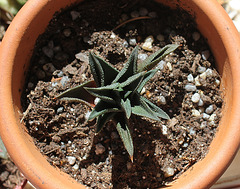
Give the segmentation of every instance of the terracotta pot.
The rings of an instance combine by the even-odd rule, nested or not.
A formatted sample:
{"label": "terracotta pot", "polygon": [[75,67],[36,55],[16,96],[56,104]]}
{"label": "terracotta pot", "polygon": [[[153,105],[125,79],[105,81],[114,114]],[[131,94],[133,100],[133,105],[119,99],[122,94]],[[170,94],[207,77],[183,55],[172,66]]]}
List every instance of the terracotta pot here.
{"label": "terracotta pot", "polygon": [[[21,109],[20,97],[22,88],[25,80],[25,73],[28,68],[34,45],[39,34],[43,33],[47,25],[55,12],[66,6],[76,2],[80,2],[80,0],[29,0],[17,15],[8,29],[0,47],[0,130],[1,136],[11,157],[20,170],[30,181],[37,188],[62,188],[66,189],[81,188],[85,188],[66,174],[51,166],[36,147],[31,138],[27,133],[25,127],[19,122],[19,113]],[[170,188],[208,188],[219,178],[231,162],[239,146],[240,140],[240,73],[239,65],[240,61],[240,40],[239,35],[232,22],[223,9],[215,0],[171,0],[157,0],[174,8],[179,6],[191,13],[196,18],[196,22],[200,31],[207,39],[217,62],[217,66],[222,78],[222,82],[224,91],[224,103],[223,116],[221,120],[217,134],[210,146],[208,155],[201,161],[197,163],[190,169],[175,181]]]}

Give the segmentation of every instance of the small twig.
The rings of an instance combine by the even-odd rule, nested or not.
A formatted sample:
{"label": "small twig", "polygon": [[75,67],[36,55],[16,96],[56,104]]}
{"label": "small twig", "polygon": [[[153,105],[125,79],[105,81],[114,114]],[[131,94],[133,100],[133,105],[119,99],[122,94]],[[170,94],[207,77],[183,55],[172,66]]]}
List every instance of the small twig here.
{"label": "small twig", "polygon": [[32,103],[31,102],[28,106],[27,110],[23,113],[23,117],[21,118],[20,123],[22,123],[22,122],[25,118],[29,112],[32,107]]}
{"label": "small twig", "polygon": [[120,24],[113,29],[112,31],[114,31],[126,24],[137,20],[147,19],[151,19],[152,18],[148,16],[144,16],[142,17],[136,17],[125,21]]}
{"label": "small twig", "polygon": [[54,148],[53,149],[48,151],[44,153],[45,155],[50,154],[50,153],[55,151],[56,150],[60,149],[60,146],[58,146]]}

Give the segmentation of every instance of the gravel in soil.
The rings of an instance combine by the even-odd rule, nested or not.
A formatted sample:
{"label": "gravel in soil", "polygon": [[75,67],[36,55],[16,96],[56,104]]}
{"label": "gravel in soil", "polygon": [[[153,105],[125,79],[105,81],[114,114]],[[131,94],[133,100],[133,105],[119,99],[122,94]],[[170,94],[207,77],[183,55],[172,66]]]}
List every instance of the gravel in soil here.
{"label": "gravel in soil", "polygon": [[5,159],[0,159],[0,188],[10,189],[14,188],[18,185],[20,186],[24,179],[25,179],[24,177],[17,168],[14,164],[10,159],[4,160]]}
{"label": "gravel in soil", "polygon": [[[221,115],[222,99],[219,89],[220,83],[220,78],[214,67],[214,59],[205,40],[196,29],[192,18],[181,10],[173,11],[161,6],[156,6],[155,2],[131,1],[91,0],[64,11],[54,17],[45,33],[39,38],[35,49],[22,98],[22,104],[25,110],[22,119],[34,140],[36,145],[52,165],[58,167],[79,182],[93,188],[156,188],[167,184],[176,178],[198,161],[205,157],[209,146],[216,132]],[[141,93],[168,113],[171,119],[158,122],[135,116],[131,116],[130,128],[135,148],[133,163],[131,162],[112,121],[109,121],[99,134],[95,136],[95,121],[87,122],[87,117],[92,108],[80,103],[62,101],[54,99],[58,94],[67,89],[78,85],[92,78],[88,62],[88,52],[92,51],[111,63],[120,70],[128,58],[133,48],[138,44],[141,48],[139,52],[138,61],[142,61],[149,55],[166,45],[173,43],[181,45],[177,50],[158,63],[159,70],[149,83],[145,87]]]}

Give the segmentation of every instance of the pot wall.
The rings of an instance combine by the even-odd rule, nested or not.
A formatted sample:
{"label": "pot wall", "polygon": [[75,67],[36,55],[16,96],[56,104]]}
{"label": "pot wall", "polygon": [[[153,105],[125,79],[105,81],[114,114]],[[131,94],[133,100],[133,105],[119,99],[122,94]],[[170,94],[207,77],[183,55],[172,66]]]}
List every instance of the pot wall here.
{"label": "pot wall", "polygon": [[[17,15],[6,33],[0,48],[0,130],[1,136],[10,155],[14,162],[35,187],[43,189],[44,188],[79,188],[83,187],[77,183],[67,175],[52,167],[40,153],[33,143],[31,137],[26,133],[25,128],[19,121],[19,110],[21,112],[20,97],[25,78],[25,73],[28,68],[34,45],[39,34],[43,33],[54,13],[67,5],[81,1],[79,0],[50,0],[29,0],[23,8]],[[199,29],[207,39],[216,59],[218,67],[222,77],[222,87],[224,90],[224,102],[225,100],[224,114],[220,124],[219,130],[210,147],[210,150],[205,159],[196,164],[176,181],[173,183],[172,188],[206,188],[213,184],[221,175],[230,163],[239,146],[240,138],[240,110],[240,101],[237,96],[240,96],[240,83],[238,67],[238,63],[240,59],[240,41],[238,33],[230,19],[220,5],[214,0],[190,0],[180,1],[156,0],[174,7],[182,7],[194,15]]]}

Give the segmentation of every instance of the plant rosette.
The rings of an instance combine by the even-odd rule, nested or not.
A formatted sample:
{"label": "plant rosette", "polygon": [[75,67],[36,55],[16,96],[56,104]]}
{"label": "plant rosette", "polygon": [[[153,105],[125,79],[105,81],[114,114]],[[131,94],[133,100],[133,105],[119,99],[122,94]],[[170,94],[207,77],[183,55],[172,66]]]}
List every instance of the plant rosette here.
{"label": "plant rosette", "polygon": [[[88,81],[83,84],[68,90],[59,95],[57,98],[64,99],[72,101],[76,100],[81,102],[85,101],[85,103],[90,105],[90,102],[86,102],[86,96],[92,95],[99,99],[93,110],[89,116],[88,121],[97,118],[97,127],[96,132],[98,133],[109,119],[113,118],[116,122],[116,128],[131,159],[133,161],[134,150],[132,137],[129,129],[128,122],[131,114],[147,117],[160,122],[159,117],[166,119],[170,118],[163,110],[141,95],[140,94],[145,84],[154,76],[158,69],[150,70],[154,67],[167,55],[177,49],[178,45],[172,45],[167,45],[147,58],[139,65],[137,64],[138,54],[138,45],[133,51],[129,58],[129,60],[122,69],[120,72],[108,63],[93,53],[89,53],[89,62],[94,81]],[[88,86],[90,82],[95,82],[97,88],[89,87]]]}
{"label": "plant rosette", "polygon": [[[46,28],[54,13],[67,6],[78,1],[44,1],[30,0],[26,4],[20,11],[13,21],[6,34],[1,45],[0,54],[1,66],[0,64],[1,78],[0,83],[2,87],[0,91],[0,130],[1,136],[10,156],[22,172],[35,187],[40,188],[79,188],[84,187],[78,183],[50,165],[44,157],[35,146],[31,138],[27,133],[24,125],[19,122],[19,111],[22,109],[20,99],[25,79],[25,72],[28,68],[33,48],[38,37]],[[196,164],[174,182],[170,184],[170,188],[208,188],[217,180],[229,165],[239,147],[240,133],[239,129],[240,119],[238,111],[240,105],[239,96],[239,80],[238,61],[240,58],[239,49],[240,45],[239,36],[233,24],[224,11],[216,1],[204,1],[196,0],[180,2],[176,1],[164,1],[157,1],[163,3],[173,8],[180,7],[193,15],[200,31],[207,40],[216,60],[217,66],[222,79],[222,88],[224,88],[224,102],[223,115],[219,125],[219,129],[215,137],[210,146],[209,151],[205,158]],[[128,93],[123,92],[123,96],[125,101],[117,105],[124,111],[127,118],[130,114],[128,108],[130,103],[127,102]],[[113,83],[113,85],[119,85],[111,88],[119,92],[124,85]],[[137,75],[136,80],[140,78],[144,80],[144,74],[153,72],[140,73],[142,78]],[[85,88],[87,91],[98,96],[93,89]],[[125,74],[121,71],[114,76],[121,74]],[[131,83],[134,79],[131,80],[123,79]],[[134,89],[138,90],[138,85],[135,85]],[[137,111],[132,109],[132,113]],[[100,76],[98,74],[98,81]],[[100,88],[104,86],[99,85]]]}

